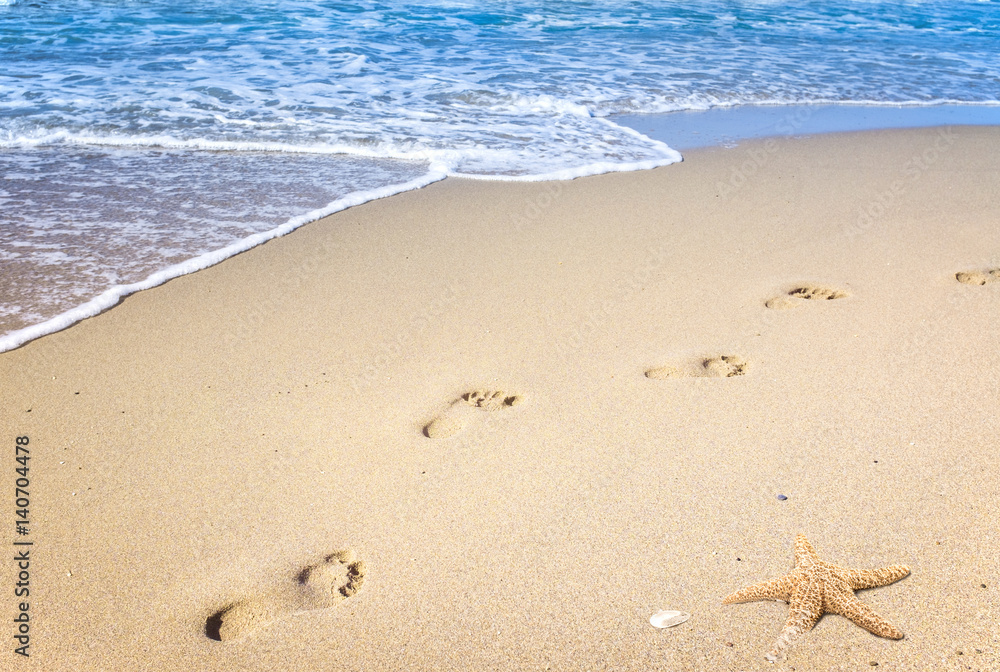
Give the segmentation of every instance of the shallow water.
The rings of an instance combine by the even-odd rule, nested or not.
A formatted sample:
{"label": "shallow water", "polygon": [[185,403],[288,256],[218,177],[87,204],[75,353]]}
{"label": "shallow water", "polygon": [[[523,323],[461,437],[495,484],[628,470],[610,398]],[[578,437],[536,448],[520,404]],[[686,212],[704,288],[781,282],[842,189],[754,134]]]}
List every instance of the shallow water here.
{"label": "shallow water", "polygon": [[736,146],[741,140],[778,136],[802,136],[823,133],[882,129],[964,125],[1000,125],[1000,106],[960,105],[918,106],[822,105],[790,105],[786,106],[741,106],[645,115],[619,115],[613,118],[616,123],[627,126],[680,150],[711,146]]}

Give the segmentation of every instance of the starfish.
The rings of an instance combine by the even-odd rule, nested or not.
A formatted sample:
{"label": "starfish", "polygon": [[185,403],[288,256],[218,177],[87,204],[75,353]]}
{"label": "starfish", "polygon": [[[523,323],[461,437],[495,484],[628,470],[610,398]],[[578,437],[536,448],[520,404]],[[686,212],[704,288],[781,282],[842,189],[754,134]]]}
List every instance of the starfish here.
{"label": "starfish", "polygon": [[795,568],[785,576],[749,586],[724,598],[723,603],[728,604],[766,599],[786,600],[790,606],[789,616],[772,650],[766,657],[772,663],[784,658],[784,649],[801,635],[810,630],[824,613],[835,613],[843,616],[876,635],[893,639],[904,638],[902,632],[859,600],[854,594],[855,590],[887,585],[909,575],[909,568],[900,564],[873,570],[848,570],[820,560],[817,554],[804,535],[798,534],[794,546]]}

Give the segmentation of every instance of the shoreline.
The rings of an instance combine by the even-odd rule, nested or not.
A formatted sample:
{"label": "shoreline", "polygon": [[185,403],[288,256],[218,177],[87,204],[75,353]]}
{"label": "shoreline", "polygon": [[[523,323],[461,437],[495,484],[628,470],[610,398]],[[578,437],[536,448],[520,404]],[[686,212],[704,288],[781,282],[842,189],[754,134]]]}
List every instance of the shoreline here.
{"label": "shoreline", "polygon": [[[767,106],[743,105],[732,108],[681,111],[663,114],[613,115],[609,120],[666,146],[680,158],[679,150],[686,152],[715,147],[730,149],[747,140],[764,140],[792,136],[896,129],[910,127],[947,127],[946,122],[956,122],[960,125],[1000,124],[1000,106],[978,105],[894,106],[860,105],[807,105]],[[449,176],[430,166],[427,174],[408,183],[391,185],[372,191],[354,192],[312,212],[296,215],[273,229],[251,235],[220,249],[205,253],[155,272],[142,280],[112,287],[81,304],[41,322],[0,334],[0,354],[16,349],[33,340],[62,330],[113,307],[125,297],[211,266],[340,210],[423,187],[446,177],[520,182],[573,180],[593,175],[654,169],[650,166],[629,166],[594,173],[592,166],[569,172],[570,178],[535,176],[524,178]]]}
{"label": "shoreline", "polygon": [[[339,212],[200,271],[128,297],[114,309],[0,355],[0,392],[9,403],[3,435],[32,437],[33,526],[41,561],[33,571],[34,659],[47,670],[269,670],[281,665],[303,670],[772,669],[764,658],[789,611],[775,602],[722,605],[724,595],[792,570],[792,540],[804,532],[823,560],[856,569],[908,564],[908,579],[857,596],[906,634],[899,642],[872,636],[840,616],[827,616],[792,646],[783,669],[884,666],[895,670],[997,666],[997,481],[998,283],[964,284],[955,274],[1000,268],[1000,207],[993,195],[1000,176],[1000,127],[956,127],[780,138],[694,151],[666,168],[540,183],[451,179]],[[661,609],[692,613],[684,625],[657,631],[648,618]],[[14,620],[17,604],[0,600],[0,618]],[[12,563],[4,563],[0,581],[13,586]]]}
{"label": "shoreline", "polygon": [[658,114],[614,115],[611,119],[681,151],[717,146],[733,147],[747,140],[840,133],[957,126],[1000,126],[1000,105],[982,104],[964,104],[902,105],[857,103],[851,104],[815,104],[767,105],[745,105],[730,107],[715,107],[704,110],[687,110]]}

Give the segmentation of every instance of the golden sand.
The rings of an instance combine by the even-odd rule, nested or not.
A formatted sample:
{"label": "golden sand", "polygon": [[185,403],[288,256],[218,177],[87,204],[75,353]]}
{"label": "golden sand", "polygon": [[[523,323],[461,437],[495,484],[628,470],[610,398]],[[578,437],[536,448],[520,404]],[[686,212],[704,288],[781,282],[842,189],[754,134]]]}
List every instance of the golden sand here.
{"label": "golden sand", "polygon": [[[31,437],[31,661],[14,658],[15,562],[0,562],[3,668],[53,672],[335,670],[758,670],[787,613],[785,604],[722,605],[723,595],[788,570],[792,539],[800,532],[849,567],[877,567],[889,558],[913,571],[899,584],[858,593],[864,603],[907,634],[899,642],[875,637],[840,616],[826,616],[790,650],[786,669],[999,670],[1000,506],[1000,283],[961,281],[1000,268],[1000,128],[951,128],[831,135],[690,152],[683,163],[649,171],[547,183],[497,183],[453,179],[336,214],[211,268],[130,297],[113,310],[0,356],[5,452],[4,544],[14,542],[14,437]],[[661,631],[648,620],[661,609],[691,613],[690,621]],[[440,418],[447,435],[429,436]]]}

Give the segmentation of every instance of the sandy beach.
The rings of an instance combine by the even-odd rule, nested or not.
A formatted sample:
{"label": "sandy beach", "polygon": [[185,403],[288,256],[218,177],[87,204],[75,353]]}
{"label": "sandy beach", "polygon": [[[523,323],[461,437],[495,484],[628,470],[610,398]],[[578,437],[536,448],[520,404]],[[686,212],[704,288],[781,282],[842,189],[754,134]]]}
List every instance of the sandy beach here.
{"label": "sandy beach", "polygon": [[[687,152],[682,164],[561,182],[511,183],[453,179],[346,210],[205,270],[140,293],[95,318],[0,355],[5,490],[0,616],[5,624],[0,668],[63,671],[463,670],[1000,670],[1000,414],[1000,271],[1000,190],[1000,127],[947,127],[771,139]],[[856,570],[906,564],[910,576],[857,597],[906,634],[900,641],[873,636],[842,616],[826,615],[773,667],[765,659],[789,613],[775,601],[723,605],[725,595],[792,571],[794,537],[802,533],[825,561]],[[30,438],[30,659],[16,655],[16,585],[15,440]],[[689,621],[661,631],[648,622],[659,609],[689,612]]]}

